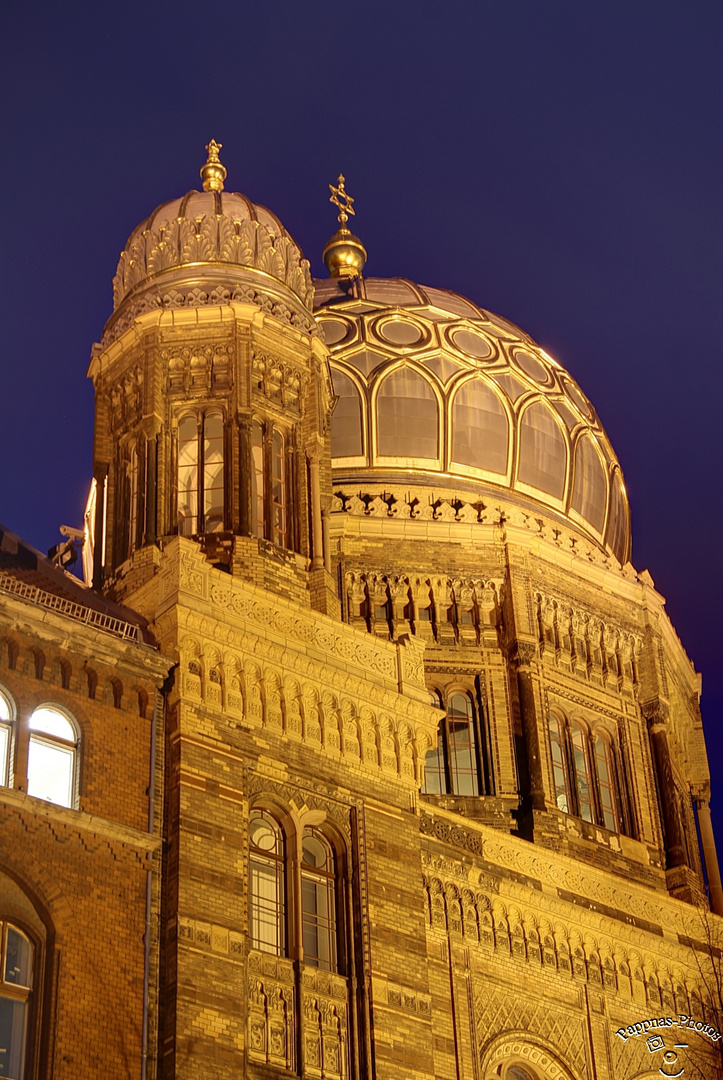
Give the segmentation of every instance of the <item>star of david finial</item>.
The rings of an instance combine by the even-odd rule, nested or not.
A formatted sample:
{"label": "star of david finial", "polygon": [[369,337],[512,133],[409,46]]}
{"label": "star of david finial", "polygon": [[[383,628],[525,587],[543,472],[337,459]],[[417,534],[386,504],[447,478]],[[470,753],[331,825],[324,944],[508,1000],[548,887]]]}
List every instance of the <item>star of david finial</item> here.
{"label": "star of david finial", "polygon": [[355,211],[353,207],[354,198],[349,195],[345,190],[345,177],[341,174],[338,175],[337,187],[329,183],[329,188],[332,193],[329,201],[338,207],[339,211],[338,218],[340,225],[344,228],[348,219],[349,215],[355,215]]}
{"label": "star of david finial", "polygon": [[208,157],[206,162],[200,171],[204,191],[223,191],[227,171],[224,166],[220,163],[219,154],[222,144],[217,143],[213,138],[206,147]]}

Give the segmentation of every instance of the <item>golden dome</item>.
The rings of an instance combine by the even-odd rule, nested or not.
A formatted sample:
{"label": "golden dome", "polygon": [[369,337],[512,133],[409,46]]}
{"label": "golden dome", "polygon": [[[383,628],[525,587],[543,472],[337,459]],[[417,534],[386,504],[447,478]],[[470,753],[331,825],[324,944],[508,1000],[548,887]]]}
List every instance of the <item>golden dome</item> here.
{"label": "golden dome", "polygon": [[561,519],[625,564],[630,554],[629,510],[621,468],[595,410],[572,377],[519,327],[452,292],[419,286],[403,279],[331,279],[315,281],[316,316],[330,348],[332,377],[338,402],[332,417],[332,463],[335,485],[396,481],[466,494],[505,489],[514,502],[544,507],[552,519]]}

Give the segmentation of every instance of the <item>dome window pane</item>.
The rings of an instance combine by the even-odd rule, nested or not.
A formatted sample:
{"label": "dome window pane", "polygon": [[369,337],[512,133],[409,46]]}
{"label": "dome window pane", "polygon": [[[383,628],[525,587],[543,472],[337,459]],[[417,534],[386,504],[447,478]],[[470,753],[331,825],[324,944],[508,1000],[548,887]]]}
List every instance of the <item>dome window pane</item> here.
{"label": "dome window pane", "polygon": [[430,303],[439,309],[470,318],[479,319],[480,315],[479,311],[473,304],[457,294],[432,288],[425,287],[426,294]]}
{"label": "dome window pane", "polygon": [[364,284],[367,299],[381,303],[386,303],[390,306],[402,306],[420,303],[420,299],[410,285],[406,281],[390,279],[365,279]]}
{"label": "dome window pane", "polygon": [[622,480],[620,472],[616,471],[613,477],[611,488],[610,513],[607,530],[606,541],[620,563],[625,563],[627,548],[628,515]]}
{"label": "dome window pane", "polygon": [[395,371],[385,379],[379,391],[377,403],[378,449],[380,456],[410,459],[439,459],[439,413],[437,399],[429,383],[413,369],[404,367]]}
{"label": "dome window pane", "polygon": [[591,436],[583,435],[577,442],[574,459],[574,481],[572,507],[598,531],[602,531],[604,523],[607,495],[605,474],[599,457],[593,445]]}
{"label": "dome window pane", "polygon": [[394,319],[377,326],[377,333],[386,341],[395,345],[404,346],[410,346],[419,342],[423,335],[421,329],[410,320]]}
{"label": "dome window pane", "polygon": [[360,394],[350,377],[333,367],[331,371],[333,387],[337,400],[331,419],[331,441],[333,458],[359,457],[363,454],[362,426],[362,411]]}
{"label": "dome window pane", "polygon": [[453,345],[458,349],[466,354],[478,359],[487,359],[492,355],[493,351],[489,343],[482,335],[466,330],[457,330],[452,333],[451,338]]}
{"label": "dome window pane", "polygon": [[441,382],[446,383],[456,374],[461,371],[465,370],[460,364],[447,358],[446,356],[435,356],[423,361],[426,367],[432,370],[437,375]]}
{"label": "dome window pane", "polygon": [[332,346],[341,342],[348,336],[350,328],[348,324],[340,319],[332,318],[326,318],[321,321],[321,325],[323,329],[325,342],[328,346]]}
{"label": "dome window pane", "polygon": [[355,367],[365,376],[367,376],[378,367],[387,361],[391,358],[369,349],[363,349],[351,354],[344,354],[344,360]]}
{"label": "dome window pane", "polygon": [[532,404],[524,413],[521,424],[518,481],[542,491],[558,499],[562,499],[564,492],[567,456],[565,439],[550,409],[545,403],[539,401]]}
{"label": "dome window pane", "polygon": [[464,384],[455,397],[453,411],[453,430],[452,457],[454,462],[504,475],[507,470],[509,427],[506,411],[496,393],[479,378]]}
{"label": "dome window pane", "polygon": [[527,352],[523,351],[514,352],[514,359],[521,369],[531,378],[536,382],[543,385],[547,384],[550,380],[549,372],[538,358]]}
{"label": "dome window pane", "polygon": [[587,419],[592,419],[593,416],[591,408],[584,396],[577,386],[573,383],[563,379],[564,388],[568,396]]}

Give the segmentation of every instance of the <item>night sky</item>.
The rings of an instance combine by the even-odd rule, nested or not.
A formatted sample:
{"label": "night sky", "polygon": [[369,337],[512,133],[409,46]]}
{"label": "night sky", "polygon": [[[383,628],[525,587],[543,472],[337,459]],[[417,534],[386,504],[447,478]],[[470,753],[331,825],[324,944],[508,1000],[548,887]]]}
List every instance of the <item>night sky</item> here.
{"label": "night sky", "polygon": [[11,3],[3,7],[0,60],[3,167],[0,179],[0,520],[43,551],[59,540],[59,524],[80,525],[91,474],[93,391],[86,374],[90,351],[111,312],[111,279],[129,232],[158,204],[198,185],[208,139],[221,141],[228,185],[275,210],[321,277],[321,250],[336,226],[327,186],[343,170],[358,210],[353,225],[370,252],[366,271],[373,276],[397,275],[459,292],[521,325],[573,374],[596,406],[622,464],[632,505],[634,566],[649,569],[703,682],[702,705],[714,781],[714,811],[723,856],[723,786],[715,787],[723,755],[721,414],[723,318],[723,100],[720,69],[723,5],[719,2],[503,0],[467,2],[263,3]]}

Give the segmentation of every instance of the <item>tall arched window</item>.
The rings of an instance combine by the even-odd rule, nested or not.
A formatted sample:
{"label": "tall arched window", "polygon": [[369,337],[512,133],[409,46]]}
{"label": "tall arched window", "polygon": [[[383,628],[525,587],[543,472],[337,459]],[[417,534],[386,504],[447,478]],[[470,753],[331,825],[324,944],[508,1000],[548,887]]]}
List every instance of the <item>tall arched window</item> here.
{"label": "tall arched window", "polygon": [[281,547],[286,546],[286,478],[285,445],[284,435],[275,427],[271,436],[271,503],[272,539],[273,543]]}
{"label": "tall arched window", "polygon": [[573,722],[571,726],[571,735],[577,798],[577,805],[578,815],[588,822],[593,822],[593,801],[586,733],[578,722]]}
{"label": "tall arched window", "polygon": [[7,1077],[19,1080],[23,1076],[26,1050],[29,997],[32,984],[34,951],[31,942],[21,930],[7,922],[0,922],[0,942],[2,962],[0,984],[0,1077]]}
{"label": "tall arched window", "polygon": [[251,428],[251,534],[264,539],[266,534],[265,521],[265,469],[263,428],[260,422],[254,418]]}
{"label": "tall arched window", "polygon": [[12,717],[9,700],[0,691],[0,786],[6,786],[10,779],[10,761],[12,726]]}
{"label": "tall arched window", "polygon": [[178,428],[178,458],[177,473],[178,531],[180,535],[191,536],[199,534],[224,531],[224,443],[223,416],[220,409],[212,409],[200,417],[186,416],[180,420]]}
{"label": "tall arched window", "polygon": [[613,831],[631,835],[630,814],[625,800],[623,771],[620,751],[606,733],[594,732],[590,734],[584,726],[576,721],[569,723],[551,713],[548,719],[554,793],[558,809]]}
{"label": "tall arched window", "polygon": [[332,846],[323,834],[316,828],[306,828],[303,833],[302,846],[301,889],[303,951],[304,963],[331,971],[338,971],[336,895],[336,875],[335,856]]}
{"label": "tall arched window", "polygon": [[478,796],[481,792],[475,711],[469,695],[457,690],[449,695],[446,705],[446,715],[440,722],[436,747],[428,751],[425,763],[425,779],[423,791],[427,794],[451,794],[463,796]]}
{"label": "tall arched window", "polygon": [[69,719],[57,709],[46,705],[35,710],[30,719],[30,729],[28,753],[28,794],[65,807],[73,807],[76,801],[77,755],[77,735]]}
{"label": "tall arched window", "polygon": [[617,830],[621,817],[619,803],[619,792],[612,748],[607,737],[599,734],[595,738],[595,760],[601,812],[604,826],[611,831]]}
{"label": "tall arched window", "polygon": [[548,723],[549,729],[555,798],[557,808],[565,813],[570,813],[570,790],[566,743],[564,732],[561,722],[555,715],[551,713]]}
{"label": "tall arched window", "polygon": [[279,955],[286,955],[285,849],[283,833],[280,826],[269,813],[263,810],[257,810],[251,813],[250,824],[250,919],[251,947]]}
{"label": "tall arched window", "polygon": [[220,410],[211,410],[203,417],[203,491],[204,529],[205,533],[224,531],[224,445],[223,417]]}
{"label": "tall arched window", "polygon": [[378,454],[383,457],[393,457],[405,459],[439,459],[439,408],[436,396],[430,384],[413,368],[401,367],[385,378],[379,390],[377,404]]}
{"label": "tall arched window", "polygon": [[135,549],[137,541],[138,523],[138,500],[139,478],[139,468],[137,448],[135,443],[131,450],[128,466],[128,540],[127,547],[129,557]]}
{"label": "tall arched window", "polygon": [[506,412],[498,395],[480,377],[464,384],[458,392],[454,400],[452,419],[452,459],[456,463],[500,474],[507,472],[509,426]]}
{"label": "tall arched window", "polygon": [[627,505],[622,478],[620,471],[616,470],[613,475],[611,483],[610,510],[606,536],[606,543],[613,551],[619,562],[624,562],[627,552],[628,518]]}

